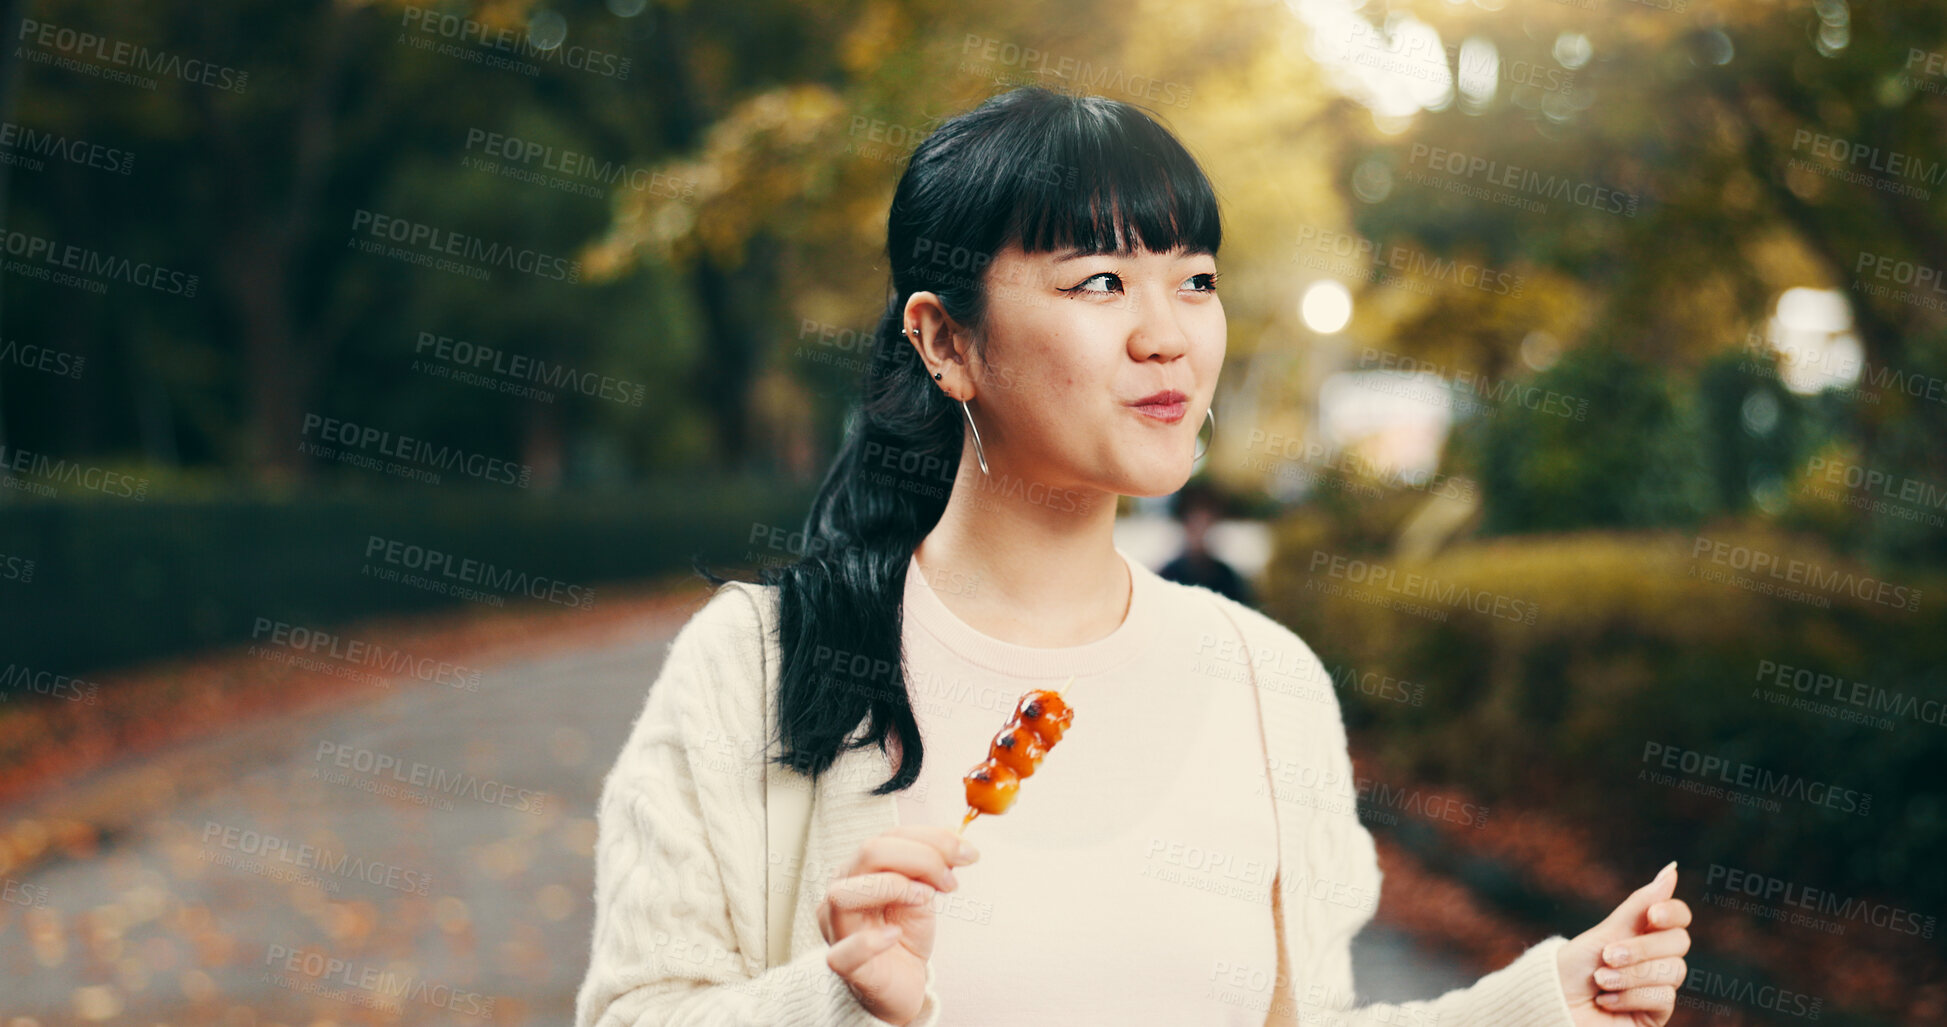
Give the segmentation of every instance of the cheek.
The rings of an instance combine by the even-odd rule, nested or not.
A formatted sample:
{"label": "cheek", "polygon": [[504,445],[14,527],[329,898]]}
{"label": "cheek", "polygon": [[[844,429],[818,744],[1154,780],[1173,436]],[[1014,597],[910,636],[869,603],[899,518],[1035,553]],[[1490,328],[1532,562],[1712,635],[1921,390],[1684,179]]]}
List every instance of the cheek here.
{"label": "cheek", "polygon": [[1227,348],[1227,323],[1221,304],[1211,303],[1208,322],[1201,327],[1199,342],[1214,355],[1214,359],[1221,360]]}
{"label": "cheek", "polygon": [[1213,379],[1220,371],[1227,353],[1227,343],[1223,327],[1220,321],[1214,333],[1200,340],[1195,353],[1192,358],[1198,368],[1201,377],[1207,380]]}
{"label": "cheek", "polygon": [[1037,397],[1041,401],[1054,403],[1067,402],[1087,388],[1095,376],[1087,362],[1057,339],[1037,352],[1025,357],[1019,372],[1028,387],[1023,392]]}

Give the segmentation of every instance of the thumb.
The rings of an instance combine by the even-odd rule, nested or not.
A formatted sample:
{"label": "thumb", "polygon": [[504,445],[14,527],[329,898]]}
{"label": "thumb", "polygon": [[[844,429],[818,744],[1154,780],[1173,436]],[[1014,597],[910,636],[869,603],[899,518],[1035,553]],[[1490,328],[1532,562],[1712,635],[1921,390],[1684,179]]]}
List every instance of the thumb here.
{"label": "thumb", "polygon": [[1672,861],[1662,869],[1652,881],[1633,892],[1603,921],[1602,927],[1627,932],[1631,934],[1638,933],[1645,927],[1648,908],[1656,903],[1673,897],[1677,879],[1676,862]]}

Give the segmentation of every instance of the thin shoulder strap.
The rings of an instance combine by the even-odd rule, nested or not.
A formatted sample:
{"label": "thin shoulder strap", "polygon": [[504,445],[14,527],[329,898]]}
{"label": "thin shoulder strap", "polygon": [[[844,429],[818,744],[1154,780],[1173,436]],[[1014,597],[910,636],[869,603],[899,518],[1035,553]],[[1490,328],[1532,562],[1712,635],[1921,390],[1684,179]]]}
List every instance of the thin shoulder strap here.
{"label": "thin shoulder strap", "polygon": [[[1211,592],[1210,597],[1217,610],[1229,624],[1243,647],[1253,702],[1256,709],[1260,741],[1267,756],[1272,752],[1264,710],[1264,701],[1257,673],[1257,651],[1250,633],[1246,631],[1244,624],[1231,607],[1235,601]],[[1265,768],[1267,784],[1274,788],[1271,794],[1275,795],[1275,779],[1271,776],[1268,761]],[[1274,802],[1273,813],[1278,813]]]}
{"label": "thin shoulder strap", "polygon": [[777,737],[780,668],[772,606],[747,583],[733,582],[725,587],[735,587],[753,602],[760,626],[764,672],[765,745],[764,794],[766,817],[766,969],[789,962],[795,906],[802,878],[813,794],[809,779],[779,766],[768,758],[771,754],[770,739]]}
{"label": "thin shoulder strap", "polygon": [[[1287,937],[1285,896],[1289,888],[1283,877],[1283,868],[1288,866],[1280,804],[1275,798],[1279,792],[1267,758],[1264,770],[1268,795],[1275,797],[1270,803],[1278,849],[1277,872],[1272,891],[1272,909],[1276,942],[1276,981],[1290,981],[1291,954],[1286,943]],[[1250,609],[1227,597],[1210,592],[1211,600],[1235,632],[1244,651],[1253,700],[1257,710],[1257,721],[1264,753],[1268,757],[1274,752],[1265,713],[1265,700],[1258,676],[1258,652],[1253,631],[1246,629],[1246,621],[1237,611]],[[1296,1007],[1281,997],[1272,1002],[1267,1027],[1297,1027]]]}

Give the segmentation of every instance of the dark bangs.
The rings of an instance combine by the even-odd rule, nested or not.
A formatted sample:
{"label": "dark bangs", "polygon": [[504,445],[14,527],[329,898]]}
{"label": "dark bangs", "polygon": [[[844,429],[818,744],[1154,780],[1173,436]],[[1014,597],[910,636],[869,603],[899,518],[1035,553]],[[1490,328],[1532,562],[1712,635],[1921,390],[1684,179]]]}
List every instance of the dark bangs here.
{"label": "dark bangs", "polygon": [[1220,214],[1213,187],[1197,162],[1169,132],[1135,106],[1090,97],[1044,108],[1047,123],[1028,136],[1033,142],[1011,166],[1010,208],[1015,212],[1006,235],[1029,253],[1077,250],[1090,253],[1125,252],[1141,248],[1163,253],[1178,249],[1215,255],[1221,242]]}

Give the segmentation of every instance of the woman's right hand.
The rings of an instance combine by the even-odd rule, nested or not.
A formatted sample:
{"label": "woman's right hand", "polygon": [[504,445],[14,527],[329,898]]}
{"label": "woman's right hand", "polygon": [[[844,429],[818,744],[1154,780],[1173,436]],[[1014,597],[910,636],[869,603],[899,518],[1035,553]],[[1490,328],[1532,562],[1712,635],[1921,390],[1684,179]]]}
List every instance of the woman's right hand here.
{"label": "woman's right hand", "polygon": [[917,1015],[924,1002],[927,963],[932,951],[936,924],[932,903],[934,893],[958,888],[951,867],[974,863],[979,853],[945,827],[901,826],[867,840],[831,886],[817,913],[820,929],[830,947],[826,961],[871,1014],[890,1023],[904,1025]]}

